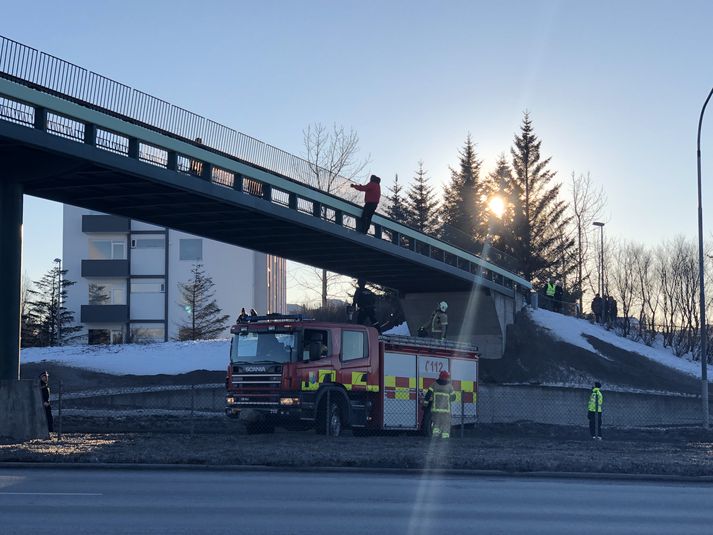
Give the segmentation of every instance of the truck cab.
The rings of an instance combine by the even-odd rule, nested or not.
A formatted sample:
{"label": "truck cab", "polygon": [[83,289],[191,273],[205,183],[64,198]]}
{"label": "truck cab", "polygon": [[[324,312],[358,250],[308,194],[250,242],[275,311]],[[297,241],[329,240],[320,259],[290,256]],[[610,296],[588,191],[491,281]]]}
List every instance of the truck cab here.
{"label": "truck cab", "polygon": [[310,321],[299,316],[275,315],[251,318],[245,323],[236,324],[231,330],[232,338],[227,381],[226,415],[242,419],[250,432],[261,430],[272,431],[276,425],[291,427],[315,427],[318,432],[339,435],[344,427],[367,427],[373,405],[368,394],[379,390],[378,378],[375,373],[374,356],[379,354],[379,336],[376,329],[359,325]]}

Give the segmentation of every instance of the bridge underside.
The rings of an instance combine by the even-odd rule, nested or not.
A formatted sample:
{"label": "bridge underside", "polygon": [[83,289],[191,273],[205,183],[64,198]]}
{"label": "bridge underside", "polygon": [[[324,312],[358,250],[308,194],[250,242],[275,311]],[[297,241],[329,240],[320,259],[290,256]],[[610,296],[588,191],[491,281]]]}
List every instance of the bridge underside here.
{"label": "bridge underside", "polygon": [[[44,147],[2,137],[0,130],[0,180],[21,182],[25,194],[139,220],[281,257],[353,277],[359,277],[407,293],[423,291],[425,284],[432,291],[459,291],[471,289],[473,278],[471,274],[371,236],[365,236],[311,215],[288,209],[265,200],[226,188],[224,198],[216,197],[214,185],[175,172],[157,168],[97,149],[14,125],[0,125],[18,130],[28,140],[41,134]],[[49,138],[56,151],[47,148]],[[91,160],[82,152],[92,152]]]}

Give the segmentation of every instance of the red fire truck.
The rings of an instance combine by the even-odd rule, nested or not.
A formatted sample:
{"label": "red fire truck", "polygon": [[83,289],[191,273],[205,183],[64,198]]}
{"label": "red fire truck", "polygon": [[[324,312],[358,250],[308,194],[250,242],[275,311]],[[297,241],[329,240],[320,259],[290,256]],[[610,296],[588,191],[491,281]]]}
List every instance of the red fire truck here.
{"label": "red fire truck", "polygon": [[423,395],[442,370],[449,371],[456,395],[452,423],[475,423],[476,417],[478,351],[475,346],[453,342],[402,336],[380,335],[375,328],[355,324],[318,322],[295,315],[270,315],[252,318],[231,328],[232,337],[227,380],[226,415],[244,420],[249,432],[272,430],[278,425],[289,427],[314,427],[318,432],[338,436],[346,426],[357,433],[372,430],[415,430],[430,431],[429,417],[424,418]]}

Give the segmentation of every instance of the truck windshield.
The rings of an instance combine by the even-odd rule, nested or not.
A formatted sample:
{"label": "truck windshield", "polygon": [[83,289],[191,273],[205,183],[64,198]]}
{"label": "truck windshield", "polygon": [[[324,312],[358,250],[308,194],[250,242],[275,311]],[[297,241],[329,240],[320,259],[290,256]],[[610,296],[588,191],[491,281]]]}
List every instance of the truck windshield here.
{"label": "truck windshield", "polygon": [[239,363],[275,362],[277,363],[290,362],[295,354],[296,336],[293,332],[245,332],[234,335],[233,343],[231,349],[231,363]]}

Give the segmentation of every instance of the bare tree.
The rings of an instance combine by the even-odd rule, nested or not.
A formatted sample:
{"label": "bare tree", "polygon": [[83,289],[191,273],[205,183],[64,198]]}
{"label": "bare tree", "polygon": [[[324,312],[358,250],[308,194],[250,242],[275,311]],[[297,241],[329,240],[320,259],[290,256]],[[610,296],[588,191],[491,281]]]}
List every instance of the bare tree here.
{"label": "bare tree", "polygon": [[612,247],[612,254],[613,260],[610,264],[608,275],[608,280],[621,305],[621,311],[623,318],[620,324],[623,336],[628,336],[630,329],[630,316],[634,300],[635,292],[635,282],[634,269],[636,261],[636,246],[629,243],[619,243]]}
{"label": "bare tree", "polygon": [[594,185],[589,173],[576,176],[573,170],[570,179],[570,186],[571,200],[569,204],[571,212],[575,235],[575,249],[577,267],[576,274],[576,284],[580,293],[579,298],[580,310],[583,311],[583,298],[585,281],[590,281],[590,287],[594,287],[591,283],[591,260],[589,238],[589,232],[594,221],[600,218],[607,201],[602,187]]}
{"label": "bare tree", "polygon": [[638,336],[646,345],[652,345],[656,335],[656,319],[661,295],[659,291],[654,270],[654,258],[652,252],[641,245],[635,245],[634,252],[635,300],[639,307],[639,319]]}
{"label": "bare tree", "polygon": [[[331,128],[319,123],[309,124],[303,132],[303,136],[305,151],[305,158],[312,174],[310,182],[312,186],[326,192],[353,201],[359,193],[349,187],[351,182],[355,179],[360,178],[369,161],[368,157],[362,160],[358,158],[359,146],[359,137],[353,129],[347,131],[344,127],[333,124]],[[321,302],[323,307],[327,306],[328,300],[329,282],[335,279],[329,275],[326,270],[312,271],[321,282]],[[323,208],[323,217],[326,215]]]}

